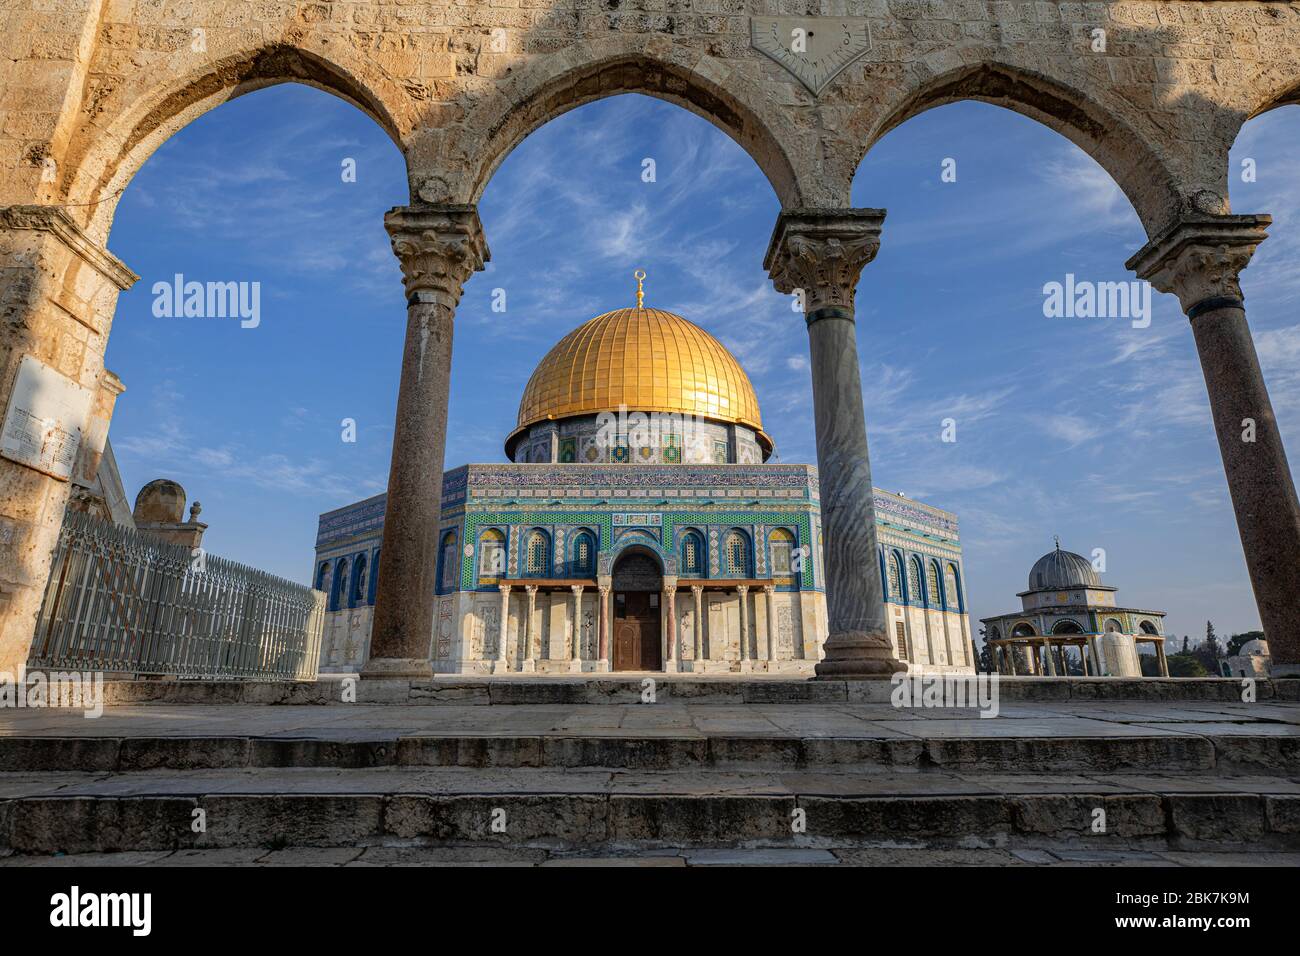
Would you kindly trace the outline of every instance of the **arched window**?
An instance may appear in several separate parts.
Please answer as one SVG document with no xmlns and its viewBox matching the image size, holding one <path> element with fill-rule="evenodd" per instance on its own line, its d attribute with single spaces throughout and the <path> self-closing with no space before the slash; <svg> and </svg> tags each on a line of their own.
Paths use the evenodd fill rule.
<svg viewBox="0 0 1300 956">
<path fill-rule="evenodd" d="M 336 566 L 335 577 L 331 591 L 331 597 L 329 605 L 331 609 L 337 610 L 346 606 L 349 564 L 347 558 L 340 558 Z"/>
<path fill-rule="evenodd" d="M 494 529 L 490 529 L 483 532 L 480 537 L 479 550 L 479 578 L 496 578 L 506 575 L 506 560 L 505 537 L 501 532 Z"/>
<path fill-rule="evenodd" d="M 1036 632 L 1032 625 L 1023 622 L 1016 625 L 1013 629 L 1011 635 L 1013 637 L 1023 637 L 1036 636 Z"/>
<path fill-rule="evenodd" d="M 440 551 L 440 563 L 439 590 L 444 591 L 454 590 L 457 583 L 459 564 L 457 542 L 457 534 L 453 531 L 448 531 L 443 535 Z"/>
<path fill-rule="evenodd" d="M 366 557 L 363 553 L 355 558 L 348 604 L 351 608 L 359 604 L 364 605 L 365 601 L 366 571 Z"/>
<path fill-rule="evenodd" d="M 771 560 L 771 572 L 775 575 L 787 575 L 792 573 L 792 556 L 794 544 L 794 536 L 786 529 L 775 529 L 769 537 Z"/>
<path fill-rule="evenodd" d="M 376 599 L 378 578 L 381 552 L 377 549 L 374 554 L 371 566 L 371 571 L 369 577 L 369 603 L 373 605 Z"/>
<path fill-rule="evenodd" d="M 940 584 L 941 578 L 939 566 L 937 562 L 932 561 L 931 564 L 927 581 L 927 587 L 928 605 L 932 608 L 942 608 L 942 597 L 940 591 Z"/>
<path fill-rule="evenodd" d="M 1052 634 L 1079 634 L 1083 633 L 1082 628 L 1076 622 L 1067 619 L 1058 621 L 1052 626 Z"/>
<path fill-rule="evenodd" d="M 748 577 L 750 573 L 749 554 L 749 544 L 748 539 L 744 532 L 734 528 L 726 536 L 724 548 L 727 574 L 736 577 Z"/>
<path fill-rule="evenodd" d="M 704 575 L 704 546 L 702 536 L 697 532 L 692 530 L 685 533 L 682 538 L 681 545 L 681 574 L 699 576 Z"/>
<path fill-rule="evenodd" d="M 902 575 L 901 560 L 897 552 L 890 552 L 887 564 L 888 574 L 888 598 L 892 603 L 902 603 Z"/>
<path fill-rule="evenodd" d="M 533 577 L 544 577 L 548 573 L 549 565 L 549 536 L 542 530 L 533 530 L 527 539 L 525 561 L 526 575 Z"/>
<path fill-rule="evenodd" d="M 572 574 L 576 577 L 587 577 L 594 574 L 596 549 L 593 535 L 587 531 L 582 531 L 574 538 Z"/>
<path fill-rule="evenodd" d="M 1140 629 L 1143 634 L 1152 635 L 1158 635 L 1158 630 L 1152 622 L 1144 620 L 1140 624 Z"/>
<path fill-rule="evenodd" d="M 315 589 L 324 591 L 328 580 L 330 568 L 330 562 L 326 561 L 320 564 L 316 579 Z"/>
<path fill-rule="evenodd" d="M 946 606 L 949 610 L 960 611 L 961 603 L 958 587 L 957 571 L 954 563 L 948 563 L 945 570 L 945 577 Z"/>
<path fill-rule="evenodd" d="M 922 574 L 920 560 L 913 556 L 908 562 L 907 581 L 908 592 L 907 597 L 910 602 L 920 603 L 923 599 L 923 594 L 921 582 Z"/>
</svg>

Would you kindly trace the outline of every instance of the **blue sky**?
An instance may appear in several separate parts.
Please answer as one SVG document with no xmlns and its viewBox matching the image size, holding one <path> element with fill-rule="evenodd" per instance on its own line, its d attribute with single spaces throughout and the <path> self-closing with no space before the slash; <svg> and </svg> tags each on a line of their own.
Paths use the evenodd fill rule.
<svg viewBox="0 0 1300 956">
<path fill-rule="evenodd" d="M 1069 274 L 1094 282 L 1130 280 L 1122 262 L 1145 241 L 1135 213 L 1104 172 L 1068 141 L 1022 116 L 984 104 L 962 103 L 924 113 L 886 136 L 862 163 L 853 190 L 854 205 L 887 207 L 882 249 L 858 285 L 858 338 L 876 484 L 957 512 L 961 523 L 972 617 L 1010 611 L 1032 563 L 1060 535 L 1063 546 L 1087 555 L 1105 548 L 1108 581 L 1128 606 L 1168 610 L 1169 634 L 1201 636 L 1208 617 L 1222 636 L 1258 626 L 1190 330 L 1173 297 L 1155 294 L 1151 327 L 1135 330 L 1127 320 L 1044 318 L 1042 287 Z M 405 314 L 400 275 L 382 226 L 382 212 L 407 200 L 402 156 L 382 131 L 353 107 L 314 89 L 287 84 L 231 101 L 184 128 L 149 160 L 124 194 L 109 244 L 143 279 L 120 299 L 106 363 L 126 382 L 110 432 L 130 498 L 152 477 L 175 477 L 202 503 L 209 550 L 306 583 L 319 513 L 383 490 L 387 478 Z M 815 461 L 806 331 L 760 267 L 779 203 L 748 155 L 707 122 L 667 103 L 623 95 L 566 114 L 531 135 L 502 164 L 480 204 L 493 262 L 467 285 L 456 326 L 447 464 L 500 460 L 524 382 L 549 345 L 594 314 L 633 303 L 633 269 L 647 270 L 647 304 L 681 313 L 716 335 L 738 356 L 754 382 L 767 428 L 783 461 Z M 1251 324 L 1293 464 L 1300 455 L 1300 329 L 1295 314 L 1300 276 L 1292 267 L 1300 240 L 1300 163 L 1288 147 L 1300 133 L 1300 111 L 1288 107 L 1248 123 L 1232 157 L 1255 159 L 1258 181 L 1231 183 L 1235 211 L 1273 213 L 1275 226 L 1243 279 Z M 194 280 L 261 282 L 261 325 L 244 330 L 236 319 L 155 318 L 151 286 L 178 273 Z M 344 418 L 357 421 L 357 442 L 341 441 Z M 947 417 L 956 421 L 957 442 L 939 440 Z M 490 308 L 497 288 L 506 291 L 507 313 Z M 655 182 L 641 179 L 645 158 L 655 159 Z M 956 182 L 940 178 L 948 158 L 956 161 Z M 356 182 L 340 175 L 347 159 L 356 160 Z"/>
</svg>

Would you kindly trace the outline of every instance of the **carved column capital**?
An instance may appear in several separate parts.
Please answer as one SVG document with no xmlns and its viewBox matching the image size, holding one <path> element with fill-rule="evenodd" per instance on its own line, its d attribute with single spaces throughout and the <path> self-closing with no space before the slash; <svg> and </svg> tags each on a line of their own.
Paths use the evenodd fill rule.
<svg viewBox="0 0 1300 956">
<path fill-rule="evenodd" d="M 531 599 L 535 595 L 538 590 L 538 585 L 526 585 L 525 590 Z"/>
<path fill-rule="evenodd" d="M 1229 306 L 1243 307 L 1239 276 L 1249 263 L 1258 244 L 1266 238 L 1271 215 L 1198 215 L 1185 216 L 1149 242 L 1126 262 L 1126 266 L 1161 292 L 1172 292 L 1178 296 L 1184 312 L 1193 320 L 1202 312 Z"/>
<path fill-rule="evenodd" d="M 692 585 L 690 589 L 692 593 L 697 599 L 701 596 L 704 589 L 702 585 Z"/>
<path fill-rule="evenodd" d="M 512 588 L 511 584 L 498 584 L 498 588 L 501 593 L 505 594 L 509 594 Z"/>
<path fill-rule="evenodd" d="M 885 211 L 877 209 L 854 209 L 832 210 L 797 209 L 784 211 L 779 216 L 763 263 L 778 291 L 789 294 L 802 290 L 805 312 L 809 322 L 825 317 L 852 318 L 856 286 L 863 268 L 878 252 Z"/>
<path fill-rule="evenodd" d="M 582 594 L 584 589 L 584 585 L 579 584 L 577 585 L 571 585 L 570 587 L 572 592 L 576 597 Z"/>
<path fill-rule="evenodd" d="M 472 205 L 449 205 L 397 206 L 385 215 L 385 226 L 390 235 L 393 250 L 400 263 L 408 301 L 425 296 L 453 307 L 458 303 L 464 284 L 474 272 L 482 270 L 490 255 L 476 207 Z"/>
<path fill-rule="evenodd" d="M 598 584 L 598 591 L 601 596 L 602 597 L 606 596 L 611 590 L 611 585 L 607 584 Z"/>
<path fill-rule="evenodd" d="M 762 589 L 765 593 L 769 595 L 774 594 L 775 590 L 775 585 L 763 585 Z"/>
<path fill-rule="evenodd" d="M 742 596 L 747 595 L 749 589 L 749 585 L 737 585 L 736 591 Z"/>
</svg>

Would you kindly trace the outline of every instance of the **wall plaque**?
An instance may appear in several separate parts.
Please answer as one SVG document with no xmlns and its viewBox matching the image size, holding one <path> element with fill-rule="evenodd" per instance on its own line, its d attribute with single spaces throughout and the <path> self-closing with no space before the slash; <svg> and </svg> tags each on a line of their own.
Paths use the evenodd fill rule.
<svg viewBox="0 0 1300 956">
<path fill-rule="evenodd" d="M 82 429 L 91 408 L 92 392 L 29 355 L 22 358 L 0 435 L 0 455 L 62 481 L 69 480 L 82 438 Z"/>
</svg>

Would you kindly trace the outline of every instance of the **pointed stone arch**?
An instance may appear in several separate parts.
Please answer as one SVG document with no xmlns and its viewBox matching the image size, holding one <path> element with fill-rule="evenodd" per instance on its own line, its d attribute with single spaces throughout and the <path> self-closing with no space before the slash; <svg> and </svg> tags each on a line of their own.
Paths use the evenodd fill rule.
<svg viewBox="0 0 1300 956">
<path fill-rule="evenodd" d="M 353 105 L 377 123 L 404 153 L 404 140 L 415 122 L 414 110 L 405 91 L 366 60 L 319 41 L 320 50 L 284 42 L 276 42 L 215 54 L 197 65 L 187 49 L 174 53 L 159 69 L 140 72 L 114 89 L 92 91 L 83 105 L 83 123 L 72 138 L 63 160 L 62 199 L 89 237 L 101 242 L 106 241 L 118 199 L 137 171 L 166 140 L 194 120 L 223 103 L 253 91 L 283 83 L 297 83 L 323 90 Z M 102 127 L 96 120 L 101 116 L 114 118 Z"/>
<path fill-rule="evenodd" d="M 867 130 L 852 170 L 881 138 L 906 121 L 933 108 L 970 99 L 1005 108 L 1039 122 L 1070 140 L 1098 163 L 1122 190 L 1151 236 L 1190 204 L 1180 191 L 1177 177 L 1154 144 L 1124 119 L 1120 108 L 1100 101 L 1074 87 L 1037 72 L 993 58 L 969 61 L 956 51 L 948 68 L 899 84 L 899 92 L 883 103 L 870 104 L 855 110 L 847 128 Z"/>
<path fill-rule="evenodd" d="M 572 54 L 562 51 L 539 58 L 491 95 L 470 106 L 458 128 L 455 144 L 444 144 L 441 153 L 462 159 L 469 172 L 463 182 L 429 182 L 416 189 L 422 200 L 477 202 L 494 172 L 509 154 L 526 136 L 560 115 L 597 100 L 628 93 L 640 93 L 675 104 L 711 122 L 745 150 L 763 172 L 783 206 L 798 206 L 804 202 L 811 170 L 801 169 L 797 157 L 800 136 L 787 113 L 754 93 L 760 92 L 730 76 L 731 67 L 707 55 L 689 67 L 665 55 L 639 48 L 631 37 L 596 46 L 575 66 Z M 413 155 L 427 155 L 439 150 L 423 142 L 412 150 Z M 442 131 L 429 129 L 420 134 L 438 138 Z M 441 164 L 449 173 L 457 164 Z M 806 132 L 802 137 L 804 149 L 809 148 Z"/>
</svg>

